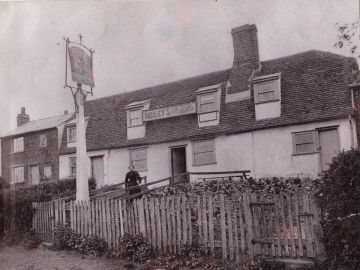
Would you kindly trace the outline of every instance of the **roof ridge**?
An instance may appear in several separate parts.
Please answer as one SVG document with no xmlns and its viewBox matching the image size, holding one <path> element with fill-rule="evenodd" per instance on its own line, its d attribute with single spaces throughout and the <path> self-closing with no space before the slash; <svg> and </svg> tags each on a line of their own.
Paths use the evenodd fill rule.
<svg viewBox="0 0 360 270">
<path fill-rule="evenodd" d="M 88 104 L 88 102 L 97 101 L 103 99 L 107 99 L 113 97 L 119 96 L 131 93 L 131 94 L 134 93 L 150 89 L 152 88 L 163 87 L 167 85 L 169 85 L 179 83 L 185 81 L 199 78 L 203 76 L 208 76 L 215 75 L 213 74 L 229 71 L 233 68 L 227 68 L 229 69 L 224 69 L 207 73 L 201 74 L 195 76 L 189 77 L 184 78 L 169 82 L 156 85 L 149 86 L 138 89 L 132 90 L 111 95 L 97 98 L 86 101 Z"/>
<path fill-rule="evenodd" d="M 290 58 L 307 54 L 311 53 L 322 54 L 331 54 L 331 55 L 340 57 L 345 58 L 353 58 L 355 57 L 347 56 L 346 56 L 339 54 L 327 51 L 320 50 L 314 49 L 310 49 L 312 50 L 308 50 L 292 54 L 279 57 L 266 60 L 260 62 L 262 63 L 266 63 L 274 61 L 281 60 L 288 58 Z"/>
<path fill-rule="evenodd" d="M 57 117 L 69 115 L 69 117 L 74 113 L 72 112 L 70 113 L 60 115 L 62 114 L 60 114 L 55 116 L 51 116 L 37 119 L 35 120 L 31 120 L 25 123 L 25 124 L 34 122 L 48 119 Z"/>
</svg>

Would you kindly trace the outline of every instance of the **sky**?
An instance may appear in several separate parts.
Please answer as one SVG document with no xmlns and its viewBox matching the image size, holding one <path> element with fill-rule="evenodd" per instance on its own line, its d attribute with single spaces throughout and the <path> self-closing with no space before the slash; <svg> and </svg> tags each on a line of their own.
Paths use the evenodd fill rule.
<svg viewBox="0 0 360 270">
<path fill-rule="evenodd" d="M 24 106 L 31 120 L 63 114 L 64 110 L 74 111 L 74 105 L 71 93 L 64 86 L 65 62 L 65 36 L 74 41 L 78 41 L 78 34 L 82 34 L 84 43 L 95 50 L 94 59 L 94 73 L 95 81 L 94 96 L 87 98 L 92 99 L 160 84 L 215 71 L 230 68 L 233 60 L 233 50 L 231 29 L 244 24 L 256 24 L 258 32 L 260 59 L 266 60 L 313 49 L 328 51 L 350 56 L 349 50 L 333 48 L 337 35 L 335 24 L 357 21 L 359 11 L 358 0 L 297 0 L 175 1 L 42 1 L 14 1 L 0 2 L 0 135 L 16 127 L 16 116 Z"/>
</svg>

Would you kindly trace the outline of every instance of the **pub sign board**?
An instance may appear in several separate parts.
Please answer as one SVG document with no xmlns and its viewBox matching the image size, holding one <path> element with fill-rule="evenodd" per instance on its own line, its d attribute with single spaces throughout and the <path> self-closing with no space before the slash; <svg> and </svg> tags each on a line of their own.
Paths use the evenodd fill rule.
<svg viewBox="0 0 360 270">
<path fill-rule="evenodd" d="M 92 65 L 92 59 L 91 57 L 84 49 L 77 46 L 73 46 L 68 49 L 69 53 L 70 63 L 72 76 L 72 80 L 80 84 L 84 84 L 90 86 L 90 87 L 94 87 L 94 83 Z"/>
<path fill-rule="evenodd" d="M 157 109 L 151 110 L 147 110 L 143 111 L 143 121 L 150 121 L 162 119 L 166 118 L 170 118 L 184 115 L 197 113 L 196 112 L 196 102 L 191 102 L 193 103 L 189 103 L 175 106 Z"/>
</svg>

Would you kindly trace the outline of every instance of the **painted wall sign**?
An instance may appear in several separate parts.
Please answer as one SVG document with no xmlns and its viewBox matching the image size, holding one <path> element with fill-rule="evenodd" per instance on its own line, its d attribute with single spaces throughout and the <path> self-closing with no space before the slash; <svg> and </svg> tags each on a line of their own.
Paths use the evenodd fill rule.
<svg viewBox="0 0 360 270">
<path fill-rule="evenodd" d="M 143 121 L 151 121 L 161 119 L 174 117 L 184 115 L 196 113 L 196 104 L 194 101 L 193 103 L 189 103 L 180 105 L 152 110 L 143 111 Z"/>
</svg>

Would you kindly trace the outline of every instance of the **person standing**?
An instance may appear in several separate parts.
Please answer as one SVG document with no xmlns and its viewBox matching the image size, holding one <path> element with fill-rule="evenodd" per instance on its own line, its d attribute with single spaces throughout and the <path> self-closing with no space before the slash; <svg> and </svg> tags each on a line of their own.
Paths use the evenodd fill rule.
<svg viewBox="0 0 360 270">
<path fill-rule="evenodd" d="M 129 171 L 126 175 L 125 180 L 126 192 L 127 196 L 131 196 L 136 194 L 141 193 L 141 189 L 139 185 L 141 182 L 141 178 L 138 172 L 134 169 L 134 165 L 132 163 L 129 167 Z M 137 198 L 141 198 L 141 195 L 137 196 L 135 197 Z M 130 202 L 132 202 L 134 198 L 132 198 L 131 197 Z"/>
</svg>

